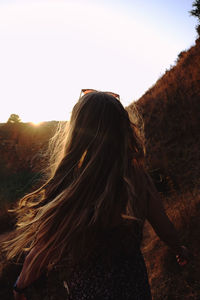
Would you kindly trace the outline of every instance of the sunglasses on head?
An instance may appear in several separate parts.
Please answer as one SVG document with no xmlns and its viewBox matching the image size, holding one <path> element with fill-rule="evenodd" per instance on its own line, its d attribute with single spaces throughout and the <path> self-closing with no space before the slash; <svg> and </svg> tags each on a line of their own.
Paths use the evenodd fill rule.
<svg viewBox="0 0 200 300">
<path fill-rule="evenodd" d="M 95 92 L 99 92 L 97 90 L 91 89 L 82 89 L 80 95 L 80 97 L 89 93 Z M 105 91 L 107 92 L 103 92 L 112 96 L 118 100 L 120 101 L 120 96 L 118 94 L 111 92 L 109 92 Z"/>
</svg>

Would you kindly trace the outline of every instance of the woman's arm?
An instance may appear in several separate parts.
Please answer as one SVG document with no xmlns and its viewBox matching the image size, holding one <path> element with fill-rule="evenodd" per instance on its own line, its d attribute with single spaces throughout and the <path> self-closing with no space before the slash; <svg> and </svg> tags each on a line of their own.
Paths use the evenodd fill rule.
<svg viewBox="0 0 200 300">
<path fill-rule="evenodd" d="M 179 238 L 178 234 L 173 224 L 168 217 L 164 209 L 160 196 L 150 178 L 149 179 L 150 189 L 148 203 L 147 215 L 147 219 L 150 223 L 154 230 L 161 240 L 165 242 L 174 252 L 176 255 L 177 260 L 180 265 L 182 265 L 186 264 L 188 260 L 190 255 L 189 252 L 186 247 L 182 246 L 180 241 Z"/>
<path fill-rule="evenodd" d="M 165 211 L 161 200 L 159 196 L 159 194 L 158 194 L 153 197 L 150 197 L 149 199 L 147 215 L 147 219 L 160 239 L 166 243 L 170 248 L 176 252 L 180 249 L 181 245 L 177 232 L 174 226 L 168 217 Z"/>
</svg>

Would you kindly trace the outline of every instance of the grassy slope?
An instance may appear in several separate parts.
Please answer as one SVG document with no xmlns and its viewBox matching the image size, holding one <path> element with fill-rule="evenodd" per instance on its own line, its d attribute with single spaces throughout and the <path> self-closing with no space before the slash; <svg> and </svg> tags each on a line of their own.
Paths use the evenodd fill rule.
<svg viewBox="0 0 200 300">
<path fill-rule="evenodd" d="M 45 122 L 36 127 L 29 123 L 25 123 L 7 124 L 9 123 L 0 124 L 0 233 L 3 231 L 1 219 L 4 212 L 3 208 L 19 199 L 27 193 L 36 188 L 44 172 L 48 155 L 47 152 L 48 141 L 54 132 L 58 122 L 54 121 L 50 122 Z"/>
<path fill-rule="evenodd" d="M 144 119 L 144 125 L 147 147 L 147 160 L 151 170 L 154 170 L 156 176 L 163 178 L 163 181 L 170 178 L 170 184 L 173 184 L 176 190 L 179 189 L 183 190 L 186 185 L 186 191 L 188 187 L 196 184 L 197 180 L 200 176 L 200 133 L 199 135 L 200 122 L 200 39 L 198 39 L 195 46 L 190 49 L 186 52 L 182 52 L 176 65 L 170 70 L 165 73 L 163 77 L 158 80 L 155 85 L 144 94 L 136 103 L 137 108 L 141 113 Z M 130 105 L 129 110 L 133 107 Z"/>
<path fill-rule="evenodd" d="M 200 233 L 199 225 L 200 223 L 200 196 L 199 192 L 200 164 L 200 135 L 199 131 L 200 127 L 200 39 L 196 41 L 196 45 L 187 51 L 181 53 L 176 65 L 171 70 L 167 71 L 161 79 L 138 100 L 136 104 L 137 108 L 143 116 L 147 151 L 147 163 L 151 172 L 161 191 L 169 190 L 168 196 L 163 197 L 167 213 L 172 220 L 179 231 L 182 242 L 190 249 L 194 256 L 190 263 L 184 267 L 179 267 L 176 262 L 174 254 L 160 241 L 151 228 L 148 223 L 145 229 L 145 234 L 143 250 L 145 257 L 154 300 L 193 299 L 200 299 L 200 261 L 199 257 L 200 241 L 199 237 Z M 130 104 L 129 111 L 133 108 Z"/>
<path fill-rule="evenodd" d="M 149 224 L 146 225 L 145 232 L 145 236 L 143 250 L 147 267 L 153 298 L 155 300 L 182 300 L 180 299 L 189 300 L 191 299 L 196 300 L 200 300 L 200 259 L 199 255 L 200 243 L 199 235 L 200 213 L 200 195 L 198 190 L 196 190 L 191 193 L 186 193 L 181 195 L 174 194 L 165 200 L 166 211 L 178 230 L 182 242 L 189 248 L 193 255 L 193 257 L 189 263 L 185 266 L 181 267 L 177 264 L 174 253 L 172 253 L 164 243 L 160 241 L 153 231 Z"/>
</svg>

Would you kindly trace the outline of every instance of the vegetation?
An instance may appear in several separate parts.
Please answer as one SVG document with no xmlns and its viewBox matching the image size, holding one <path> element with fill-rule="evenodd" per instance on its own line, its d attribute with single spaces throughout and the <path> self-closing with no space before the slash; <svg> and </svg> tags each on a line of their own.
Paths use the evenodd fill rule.
<svg viewBox="0 0 200 300">
<path fill-rule="evenodd" d="M 198 19 L 200 23 L 200 0 L 195 0 L 192 5 L 193 7 L 193 8 L 190 12 L 190 14 L 198 18 Z"/>
<path fill-rule="evenodd" d="M 200 39 L 198 39 L 195 46 L 191 47 L 188 51 L 181 52 L 176 65 L 165 73 L 156 83 L 153 87 L 146 92 L 135 104 L 142 115 L 144 120 L 144 128 L 146 140 L 147 158 L 147 164 L 152 175 L 155 180 L 160 191 L 172 190 L 187 191 L 197 185 L 198 178 L 200 178 L 200 137 L 199 133 L 200 123 L 200 108 L 199 104 L 200 92 L 200 60 L 199 56 L 200 50 Z M 128 110 L 132 111 L 132 104 Z"/>
<path fill-rule="evenodd" d="M 200 0 L 195 0 L 192 5 L 193 7 L 193 8 L 190 12 L 191 15 L 197 17 L 198 21 L 198 25 L 196 27 L 197 32 L 200 37 Z"/>
<path fill-rule="evenodd" d="M 192 192 L 187 192 L 180 194 L 174 193 L 163 199 L 167 213 L 175 225 L 180 235 L 182 241 L 190 250 L 192 254 L 191 261 L 183 267 L 179 266 L 176 261 L 175 256 L 165 244 L 159 240 L 149 224 L 146 224 L 143 251 L 147 267 L 152 294 L 154 300 L 177 300 L 181 299 L 188 300 L 198 300 L 200 293 L 199 267 L 200 267 L 199 249 L 200 245 L 199 236 L 199 232 L 200 200 L 199 189 L 195 188 Z"/>
<path fill-rule="evenodd" d="M 187 266 L 181 267 L 176 263 L 175 255 L 163 244 L 155 234 L 148 223 L 145 229 L 143 251 L 146 261 L 153 298 L 155 300 L 193 299 L 198 300 L 200 293 L 200 267 L 199 250 L 200 244 L 199 235 L 200 197 L 199 193 L 200 173 L 200 136 L 199 132 L 200 124 L 200 108 L 199 104 L 200 94 L 200 39 L 196 39 L 196 45 L 187 50 L 180 53 L 176 65 L 169 70 L 157 81 L 155 85 L 144 94 L 135 104 L 142 115 L 144 120 L 144 127 L 146 139 L 147 157 L 147 164 L 150 172 L 163 198 L 167 213 L 174 223 L 178 230 L 183 244 L 187 245 L 193 255 L 193 257 Z M 133 105 L 127 108 L 131 112 Z"/>
<path fill-rule="evenodd" d="M 14 223 L 11 215 L 7 211 L 8 208 L 19 199 L 27 193 L 31 191 L 39 185 L 45 172 L 47 157 L 46 153 L 49 139 L 52 136 L 56 126 L 57 126 L 57 122 L 51 122 L 45 123 L 39 127 L 35 127 L 29 123 L 13 122 L 9 122 L 0 125 L 0 233 L 11 229 Z"/>
<path fill-rule="evenodd" d="M 58 123 L 59 122 L 54 121 L 50 122 L 45 122 L 39 126 L 35 126 L 29 123 L 15 122 L 8 122 L 0 125 L 0 169 L 4 168 L 8 173 L 12 173 L 19 172 L 23 170 L 29 170 L 37 172 L 44 168 L 45 168 L 46 158 L 46 153 L 48 145 L 48 141 L 53 134 Z"/>
<path fill-rule="evenodd" d="M 20 123 L 21 121 L 21 120 L 19 116 L 20 115 L 15 114 L 11 114 L 7 122 L 8 123 Z"/>
</svg>

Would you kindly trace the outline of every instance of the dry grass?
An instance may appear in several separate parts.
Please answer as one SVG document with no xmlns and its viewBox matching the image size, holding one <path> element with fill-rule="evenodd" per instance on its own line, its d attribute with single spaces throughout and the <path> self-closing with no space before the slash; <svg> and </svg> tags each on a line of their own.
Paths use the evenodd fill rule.
<svg viewBox="0 0 200 300">
<path fill-rule="evenodd" d="M 149 224 L 146 224 L 145 231 L 143 250 L 149 275 L 149 279 L 152 291 L 153 299 L 158 300 L 193 299 L 200 300 L 200 259 L 199 255 L 200 245 L 200 230 L 199 226 L 200 222 L 200 195 L 197 189 L 191 193 L 187 193 L 179 195 L 174 194 L 169 198 L 165 200 L 167 213 L 179 232 L 182 243 L 188 247 L 193 256 L 187 266 L 181 267 L 177 264 L 174 253 L 165 245 L 158 238 L 153 231 Z"/>
<path fill-rule="evenodd" d="M 162 177 L 165 182 L 170 177 L 170 182 L 174 185 L 176 190 L 178 189 L 187 191 L 189 186 L 192 188 L 196 183 L 196 179 L 200 177 L 200 136 L 199 132 L 200 124 L 200 107 L 199 103 L 200 99 L 200 38 L 196 41 L 196 45 L 192 47 L 187 51 L 183 52 L 176 65 L 165 73 L 156 83 L 153 87 L 148 90 L 136 103 L 136 107 L 141 114 L 144 120 L 144 128 L 146 141 L 147 157 L 148 166 L 151 171 Z M 128 110 L 131 111 L 133 105 L 129 105 Z"/>
<path fill-rule="evenodd" d="M 144 127 L 146 140 L 147 156 L 147 164 L 154 180 L 158 188 L 165 196 L 163 199 L 166 207 L 167 213 L 175 225 L 179 232 L 182 243 L 188 247 L 193 255 L 191 260 L 185 267 L 180 267 L 177 263 L 174 255 L 158 238 L 148 223 L 145 228 L 143 252 L 145 257 L 154 300 L 193 299 L 200 300 L 200 259 L 199 255 L 200 249 L 200 192 L 199 188 L 200 168 L 200 136 L 199 132 L 200 124 L 200 37 L 194 46 L 187 51 L 182 52 L 175 66 L 165 72 L 165 74 L 135 103 L 144 120 Z M 128 109 L 131 111 L 131 104 Z"/>
</svg>

